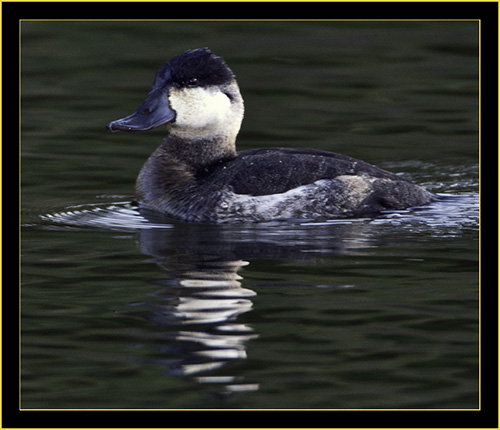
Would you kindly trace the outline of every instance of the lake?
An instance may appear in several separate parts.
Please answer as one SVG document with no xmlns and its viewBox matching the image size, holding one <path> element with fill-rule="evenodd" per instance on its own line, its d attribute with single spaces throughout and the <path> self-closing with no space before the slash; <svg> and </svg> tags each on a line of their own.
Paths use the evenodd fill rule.
<svg viewBox="0 0 500 430">
<path fill-rule="evenodd" d="M 21 408 L 26 409 L 477 409 L 479 405 L 479 25 L 473 21 L 303 21 L 22 21 L 21 26 Z M 310 147 L 350 155 L 407 177 L 442 197 L 430 206 L 383 214 L 375 218 L 324 221 L 299 220 L 229 225 L 190 224 L 166 217 L 141 215 L 131 204 L 135 180 L 140 168 L 165 135 L 161 127 L 148 133 L 112 134 L 104 130 L 107 123 L 132 113 L 146 96 L 157 70 L 167 59 L 188 49 L 206 46 L 225 59 L 237 77 L 247 109 L 237 144 L 239 150 L 263 147 Z"/>
</svg>

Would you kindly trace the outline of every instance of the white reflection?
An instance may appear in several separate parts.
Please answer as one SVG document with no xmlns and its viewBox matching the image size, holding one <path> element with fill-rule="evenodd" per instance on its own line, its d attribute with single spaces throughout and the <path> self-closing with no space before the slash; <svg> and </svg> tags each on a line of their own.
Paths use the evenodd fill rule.
<svg viewBox="0 0 500 430">
<path fill-rule="evenodd" d="M 224 393 L 231 393 L 256 390 L 259 385 L 246 383 L 242 377 L 222 373 L 228 362 L 247 359 L 247 343 L 257 337 L 250 325 L 236 322 L 241 315 L 252 310 L 252 299 L 257 293 L 247 288 L 243 288 L 241 283 L 242 277 L 236 272 L 250 263 L 242 260 L 225 260 L 217 255 L 173 250 L 169 248 L 168 237 L 160 241 L 159 235 L 148 232 L 141 232 L 141 249 L 149 255 L 153 255 L 155 263 L 167 271 L 169 279 L 162 282 L 166 287 L 153 295 L 156 299 L 151 303 L 152 311 L 149 320 L 165 326 L 167 343 L 160 349 L 168 356 L 162 362 L 167 364 L 169 374 L 188 377 L 202 384 L 212 384 Z"/>
</svg>

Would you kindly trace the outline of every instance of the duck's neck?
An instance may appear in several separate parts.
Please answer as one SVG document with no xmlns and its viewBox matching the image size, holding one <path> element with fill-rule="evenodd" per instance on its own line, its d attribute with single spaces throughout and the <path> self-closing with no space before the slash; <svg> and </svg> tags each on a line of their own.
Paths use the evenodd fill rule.
<svg viewBox="0 0 500 430">
<path fill-rule="evenodd" d="M 207 167 L 221 160 L 231 158 L 236 155 L 236 149 L 234 139 L 229 139 L 224 136 L 199 139 L 187 140 L 171 133 L 164 141 L 161 147 L 165 155 L 174 162 L 182 164 L 194 172 Z"/>
</svg>

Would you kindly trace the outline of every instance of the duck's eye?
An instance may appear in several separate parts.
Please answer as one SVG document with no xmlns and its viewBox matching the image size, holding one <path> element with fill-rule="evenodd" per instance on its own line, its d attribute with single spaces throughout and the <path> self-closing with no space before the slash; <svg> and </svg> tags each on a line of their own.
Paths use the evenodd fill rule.
<svg viewBox="0 0 500 430">
<path fill-rule="evenodd" d="M 193 77 L 193 78 L 188 79 L 186 85 L 189 87 L 194 87 L 198 85 L 199 84 L 198 79 Z"/>
<path fill-rule="evenodd" d="M 150 114 L 152 111 L 152 109 L 147 107 L 145 109 L 144 107 L 141 111 L 142 114 Z"/>
</svg>

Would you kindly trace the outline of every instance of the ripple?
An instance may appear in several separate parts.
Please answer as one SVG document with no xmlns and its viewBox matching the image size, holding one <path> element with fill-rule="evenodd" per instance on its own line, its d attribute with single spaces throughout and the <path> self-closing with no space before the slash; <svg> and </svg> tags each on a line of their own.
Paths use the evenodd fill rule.
<svg viewBox="0 0 500 430">
<path fill-rule="evenodd" d="M 304 220 L 273 221 L 265 223 L 258 223 L 268 234 L 280 236 L 288 229 L 306 228 L 304 234 L 308 232 L 307 227 L 334 226 L 361 224 L 375 226 L 387 225 L 408 227 L 430 228 L 436 233 L 440 235 L 444 233 L 454 235 L 464 228 L 478 229 L 480 214 L 479 193 L 465 193 L 456 195 L 446 194 L 438 194 L 439 199 L 427 206 L 398 211 L 388 211 L 375 218 L 333 219 L 324 221 Z M 140 210 L 129 201 L 103 202 L 72 205 L 40 215 L 23 212 L 23 227 L 31 227 L 49 230 L 76 230 L 88 228 L 95 228 L 119 231 L 132 231 L 154 229 L 172 229 L 179 221 L 166 216 L 142 214 Z M 238 228 L 243 231 L 248 224 L 241 224 Z M 435 227 L 440 227 L 439 232 Z"/>
<path fill-rule="evenodd" d="M 431 234 L 441 236 L 445 234 L 453 236 L 460 233 L 467 228 L 477 229 L 479 226 L 480 214 L 479 195 L 476 193 L 469 193 L 460 195 L 438 194 L 439 199 L 428 206 L 406 211 L 385 212 L 382 216 L 371 221 L 372 225 L 390 224 L 395 225 L 407 224 L 414 227 L 419 225 L 430 230 Z"/>
<path fill-rule="evenodd" d="M 105 204 L 101 203 L 74 205 L 57 212 L 44 214 L 39 216 L 40 223 L 23 224 L 26 226 L 37 226 L 47 229 L 81 229 L 89 227 L 123 231 L 134 231 L 140 229 L 161 229 L 172 228 L 173 224 L 152 222 L 144 217 L 137 208 L 128 202 L 116 202 Z"/>
</svg>

